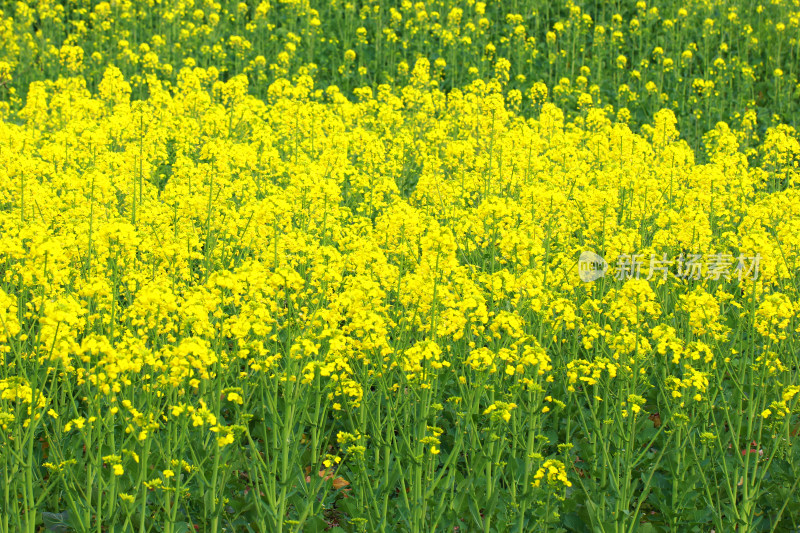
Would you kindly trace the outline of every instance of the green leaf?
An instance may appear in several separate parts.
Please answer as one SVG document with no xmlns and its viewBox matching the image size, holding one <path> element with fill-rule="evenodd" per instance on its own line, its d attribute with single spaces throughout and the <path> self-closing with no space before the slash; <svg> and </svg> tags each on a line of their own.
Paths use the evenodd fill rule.
<svg viewBox="0 0 800 533">
<path fill-rule="evenodd" d="M 468 504 L 470 513 L 476 524 L 479 528 L 483 525 L 479 510 L 475 501 L 473 498 L 468 498 Z"/>
<path fill-rule="evenodd" d="M 73 530 L 69 517 L 69 511 L 67 510 L 60 513 L 43 512 L 42 517 L 46 530 L 56 532 L 68 532 Z"/>
<path fill-rule="evenodd" d="M 174 529 L 173 528 L 174 533 L 187 533 L 194 530 L 191 528 L 190 524 L 186 522 L 180 522 L 175 524 Z"/>
<path fill-rule="evenodd" d="M 653 524 L 646 522 L 644 523 L 640 523 L 637 529 L 638 532 L 643 533 L 654 533 L 658 531 L 658 530 Z"/>
<path fill-rule="evenodd" d="M 325 520 L 319 517 L 315 516 L 310 518 L 303 523 L 302 528 L 303 532 L 316 533 L 321 533 L 327 531 L 328 524 Z"/>
<path fill-rule="evenodd" d="M 356 500 L 351 498 L 344 498 L 336 502 L 336 508 L 346 513 L 352 517 L 356 517 L 361 515 L 361 508 Z"/>
<path fill-rule="evenodd" d="M 580 532 L 588 532 L 587 522 L 578 515 L 578 513 L 573 512 L 563 516 L 563 524 L 569 531 Z"/>
</svg>

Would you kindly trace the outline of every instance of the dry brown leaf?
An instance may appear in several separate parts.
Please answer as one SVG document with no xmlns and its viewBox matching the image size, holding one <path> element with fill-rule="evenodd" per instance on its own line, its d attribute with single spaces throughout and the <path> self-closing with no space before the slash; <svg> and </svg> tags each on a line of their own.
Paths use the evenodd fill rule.
<svg viewBox="0 0 800 533">
<path fill-rule="evenodd" d="M 660 413 L 654 413 L 650 415 L 649 414 L 649 419 L 653 422 L 654 428 L 659 428 L 662 424 Z"/>
<path fill-rule="evenodd" d="M 349 486 L 350 482 L 341 477 L 335 477 L 334 474 L 333 469 L 327 468 L 329 469 L 320 470 L 318 474 L 324 481 L 333 480 L 333 488 L 337 490 Z M 305 467 L 306 478 L 306 482 L 311 482 L 311 478 L 310 474 L 313 467 L 310 466 Z"/>
</svg>

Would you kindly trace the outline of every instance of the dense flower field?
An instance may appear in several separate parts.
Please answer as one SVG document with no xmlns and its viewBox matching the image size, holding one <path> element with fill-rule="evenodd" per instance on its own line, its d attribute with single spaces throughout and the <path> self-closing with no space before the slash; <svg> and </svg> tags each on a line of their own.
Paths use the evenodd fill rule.
<svg viewBox="0 0 800 533">
<path fill-rule="evenodd" d="M 135 532 L 495 531 L 797 531 L 800 526 L 800 145 L 795 127 L 800 116 L 800 5 L 796 2 L 625 2 L 312 0 L 264 2 L 45 0 L 1 3 L 0 41 L 0 533 L 52 531 Z"/>
</svg>

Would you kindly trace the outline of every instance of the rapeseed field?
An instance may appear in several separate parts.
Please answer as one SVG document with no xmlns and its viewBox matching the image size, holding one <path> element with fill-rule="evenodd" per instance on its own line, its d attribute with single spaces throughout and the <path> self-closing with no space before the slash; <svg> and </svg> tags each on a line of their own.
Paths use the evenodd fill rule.
<svg viewBox="0 0 800 533">
<path fill-rule="evenodd" d="M 796 0 L 575 1 L 517 0 L 280 0 L 253 2 L 200 0 L 0 1 L 0 532 L 535 532 L 800 531 L 800 135 L 800 2 Z"/>
</svg>

